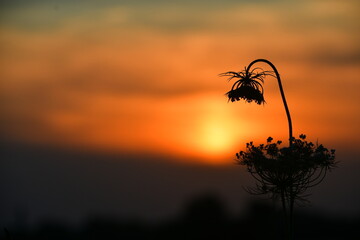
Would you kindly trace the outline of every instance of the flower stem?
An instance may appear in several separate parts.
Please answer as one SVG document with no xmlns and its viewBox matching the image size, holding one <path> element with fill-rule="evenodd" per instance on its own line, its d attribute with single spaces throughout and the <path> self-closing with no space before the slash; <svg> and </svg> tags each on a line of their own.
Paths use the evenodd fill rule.
<svg viewBox="0 0 360 240">
<path fill-rule="evenodd" d="M 256 59 L 249 64 L 246 70 L 247 71 L 250 69 L 252 65 L 258 62 L 262 62 L 266 63 L 271 66 L 272 70 L 273 69 L 277 79 L 281 95 L 285 109 L 287 117 L 289 128 L 289 146 L 292 146 L 293 137 L 292 132 L 292 123 L 290 113 L 287 104 L 281 81 L 280 76 L 275 66 L 269 61 L 265 59 Z"/>
</svg>

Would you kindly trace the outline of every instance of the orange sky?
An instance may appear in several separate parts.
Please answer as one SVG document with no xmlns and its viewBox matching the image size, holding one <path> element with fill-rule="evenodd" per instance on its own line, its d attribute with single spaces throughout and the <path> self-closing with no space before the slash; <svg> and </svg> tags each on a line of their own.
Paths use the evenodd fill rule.
<svg viewBox="0 0 360 240">
<path fill-rule="evenodd" d="M 101 4 L 91 0 L 87 5 L 77 1 L 50 2 L 38 1 L 31 6 L 21 1 L 17 4 L 5 4 L 0 11 L 0 64 L 1 130 L 6 140 L 74 147 L 88 147 L 105 151 L 147 152 L 199 158 L 210 163 L 222 161 L 231 162 L 232 156 L 249 141 L 264 142 L 268 136 L 283 140 L 287 138 L 287 123 L 276 81 L 270 77 L 265 80 L 265 99 L 268 103 L 263 106 L 241 102 L 229 103 L 224 95 L 232 85 L 218 76 L 219 72 L 240 71 L 255 58 L 265 58 L 273 62 L 280 72 L 293 121 L 294 134 L 306 133 L 312 141 L 318 140 L 331 148 L 356 149 L 360 142 L 360 94 L 359 5 L 358 1 L 315 1 L 260 3 L 226 1 L 222 6 L 213 1 L 209 5 L 187 2 L 175 4 L 165 4 L 159 0 L 151 5 L 108 1 Z M 265 69 L 270 70 L 266 65 L 258 64 Z"/>
</svg>

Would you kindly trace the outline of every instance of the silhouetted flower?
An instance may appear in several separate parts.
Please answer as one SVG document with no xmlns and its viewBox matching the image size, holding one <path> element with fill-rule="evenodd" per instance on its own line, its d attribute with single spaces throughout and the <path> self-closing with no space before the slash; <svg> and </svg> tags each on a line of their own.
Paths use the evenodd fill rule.
<svg viewBox="0 0 360 240">
<path fill-rule="evenodd" d="M 255 194 L 271 194 L 272 197 L 282 197 L 289 205 L 294 201 L 306 201 L 304 192 L 309 188 L 319 184 L 324 178 L 327 172 L 336 166 L 335 155 L 335 150 L 329 150 L 322 145 L 316 145 L 311 142 L 306 141 L 306 136 L 302 133 L 299 139 L 294 139 L 292 146 L 280 148 L 281 140 L 274 143 L 270 143 L 273 139 L 269 137 L 266 145 L 262 144 L 256 146 L 251 142 L 246 145 L 246 151 L 242 151 L 236 154 L 238 164 L 246 166 L 249 173 L 254 177 L 257 182 L 255 188 L 249 188 L 248 191 Z"/>
<path fill-rule="evenodd" d="M 246 67 L 245 70 L 240 72 L 233 72 L 231 71 L 220 74 L 220 76 L 225 76 L 229 77 L 229 81 L 233 79 L 238 79 L 233 85 L 230 91 L 226 93 L 226 94 L 230 102 L 238 101 L 242 99 L 250 103 L 250 102 L 254 101 L 259 105 L 265 102 L 263 94 L 263 88 L 262 84 L 265 76 L 269 75 L 273 76 L 271 71 L 263 71 L 260 68 L 256 68 L 250 71 Z M 258 69 L 262 71 L 256 72 L 254 71 Z"/>
<path fill-rule="evenodd" d="M 301 134 L 298 139 L 294 138 L 292 132 L 292 123 L 289 109 L 286 100 L 279 73 L 273 63 L 265 59 L 256 59 L 249 64 L 242 72 L 235 72 L 231 71 L 220 74 L 220 76 L 227 76 L 229 81 L 235 78 L 236 80 L 230 91 L 226 93 L 229 101 L 239 101 L 242 99 L 249 103 L 253 101 L 260 105 L 265 102 L 263 94 L 264 90 L 262 85 L 266 76 L 271 76 L 277 79 L 280 92 L 283 102 L 288 122 L 289 130 L 289 146 L 280 148 L 281 141 L 273 142 L 273 138 L 269 137 L 266 144 L 262 144 L 255 146 L 252 142 L 246 143 L 246 151 L 241 151 L 236 154 L 237 162 L 241 165 L 246 166 L 247 170 L 256 179 L 256 184 L 254 188 L 249 188 L 248 191 L 254 194 L 269 194 L 273 197 L 280 197 L 284 214 L 288 238 L 292 240 L 293 234 L 293 211 L 295 201 L 306 201 L 304 193 L 307 189 L 321 183 L 327 172 L 336 166 L 335 157 L 335 150 L 329 150 L 322 145 L 315 144 L 306 141 L 306 135 Z M 266 63 L 271 67 L 273 71 L 264 71 L 260 68 L 250 69 L 254 64 L 259 62 Z"/>
</svg>

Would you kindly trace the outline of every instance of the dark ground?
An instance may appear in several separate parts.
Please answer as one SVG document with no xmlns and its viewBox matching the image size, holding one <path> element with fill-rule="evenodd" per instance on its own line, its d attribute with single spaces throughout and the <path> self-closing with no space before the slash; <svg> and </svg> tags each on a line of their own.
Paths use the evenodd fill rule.
<svg viewBox="0 0 360 240">
<path fill-rule="evenodd" d="M 212 167 L 176 164 L 156 156 L 111 156 L 89 152 L 81 152 L 12 144 L 0 141 L 1 166 L 0 171 L 0 239 L 35 239 L 39 240 L 76 239 L 180 239 L 282 239 L 283 233 L 282 213 L 268 200 L 250 201 L 244 200 L 248 195 L 240 186 L 253 183 L 245 171 L 238 166 Z M 315 205 L 308 207 L 296 207 L 295 212 L 295 240 L 328 239 L 358 239 L 360 234 L 359 189 L 359 164 L 357 154 L 341 152 L 338 159 L 341 163 L 339 168 L 329 175 L 323 184 L 314 190 L 314 194 L 310 200 Z M 244 205 L 243 211 L 233 211 L 237 204 Z M 76 220 L 82 218 L 75 224 L 70 220 Z M 325 208 L 319 211 L 319 206 Z"/>
<path fill-rule="evenodd" d="M 154 223 L 129 219 L 125 220 L 103 217 L 91 217 L 83 224 L 77 228 L 72 227 L 62 223 L 49 220 L 32 229 L 26 229 L 25 227 L 17 226 L 10 227 L 3 231 L 1 235 L 1 239 L 14 239 L 18 240 L 25 239 L 55 239 L 90 239 L 183 239 L 257 239 L 283 239 L 283 226 L 281 218 L 281 212 L 275 211 L 273 207 L 267 205 L 265 201 L 253 202 L 249 204 L 247 213 L 242 216 L 234 217 L 228 216 L 221 200 L 215 195 L 204 195 L 190 201 L 178 217 L 164 222 Z M 315 214 L 303 213 L 298 213 L 295 217 L 295 239 L 317 240 L 322 239 L 332 240 L 333 239 L 358 239 L 360 223 L 360 218 L 347 219 L 345 218 L 327 217 Z"/>
</svg>

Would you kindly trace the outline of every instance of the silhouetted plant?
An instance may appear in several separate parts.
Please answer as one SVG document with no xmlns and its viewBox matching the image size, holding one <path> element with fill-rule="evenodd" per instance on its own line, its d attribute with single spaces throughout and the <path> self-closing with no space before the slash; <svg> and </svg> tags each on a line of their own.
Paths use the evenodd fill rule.
<svg viewBox="0 0 360 240">
<path fill-rule="evenodd" d="M 251 142 L 246 144 L 246 151 L 241 151 L 236 154 L 238 164 L 246 166 L 247 170 L 257 181 L 255 188 L 247 188 L 248 192 L 255 194 L 269 194 L 274 198 L 280 197 L 287 206 L 291 206 L 294 201 L 306 201 L 304 193 L 309 188 L 318 185 L 324 178 L 329 170 L 335 167 L 335 150 L 329 150 L 322 145 L 316 145 L 311 142 L 306 141 L 306 136 L 301 134 L 299 139 L 294 139 L 291 147 L 284 147 L 280 148 L 281 140 L 273 144 L 271 136 L 267 140 L 267 144 L 261 144 L 257 147 Z"/>
<path fill-rule="evenodd" d="M 257 59 L 249 64 L 244 71 L 238 72 L 228 72 L 220 74 L 220 76 L 228 76 L 229 80 L 238 79 L 233 85 L 230 91 L 226 93 L 230 102 L 238 101 L 242 99 L 248 102 L 255 101 L 258 105 L 265 102 L 263 95 L 264 90 L 262 85 L 266 76 L 271 76 L 277 78 L 280 91 L 288 120 L 289 132 L 289 147 L 280 147 L 282 141 L 272 142 L 273 138 L 269 137 L 266 144 L 261 144 L 257 147 L 251 142 L 246 144 L 246 151 L 241 151 L 236 154 L 238 164 L 246 166 L 247 170 L 253 177 L 256 181 L 255 187 L 245 189 L 250 193 L 256 195 L 267 194 L 276 199 L 280 197 L 287 226 L 288 239 L 292 239 L 293 235 L 293 211 L 295 202 L 307 202 L 305 192 L 309 188 L 318 185 L 324 178 L 327 172 L 336 166 L 335 157 L 335 150 L 329 150 L 322 145 L 306 141 L 306 136 L 302 134 L 296 140 L 292 135 L 292 123 L 290 114 L 281 82 L 280 76 L 276 68 L 270 61 L 263 59 Z M 258 62 L 263 62 L 268 64 L 272 67 L 273 71 L 264 71 L 258 68 L 251 70 L 251 66 Z"/>
</svg>

